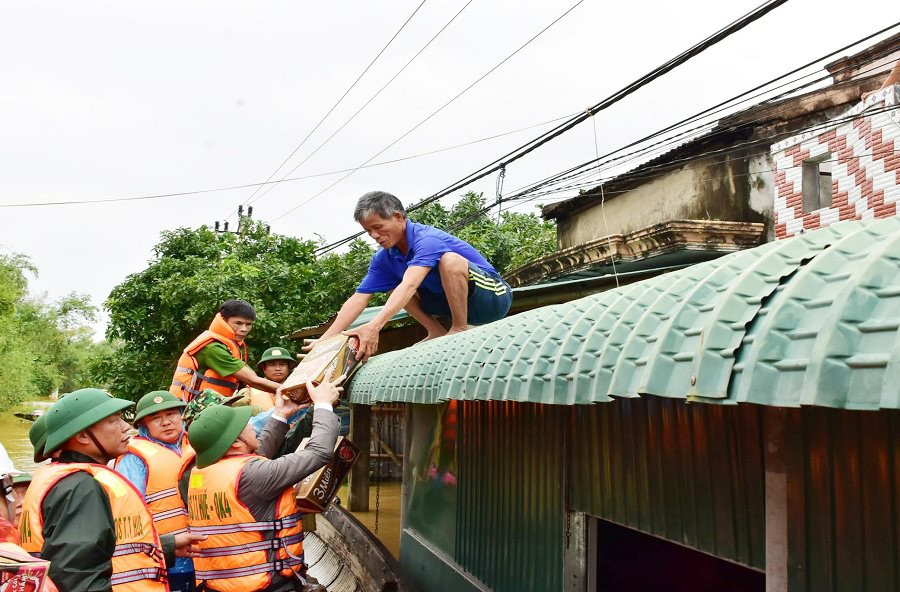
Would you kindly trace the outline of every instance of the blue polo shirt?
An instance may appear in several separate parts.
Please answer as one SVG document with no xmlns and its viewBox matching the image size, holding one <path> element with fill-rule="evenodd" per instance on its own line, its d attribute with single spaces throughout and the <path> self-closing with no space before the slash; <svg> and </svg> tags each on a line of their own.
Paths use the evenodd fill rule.
<svg viewBox="0 0 900 592">
<path fill-rule="evenodd" d="M 435 294 L 444 294 L 439 272 L 436 266 L 443 253 L 451 252 L 459 254 L 491 275 L 499 277 L 496 271 L 479 251 L 465 241 L 434 227 L 406 220 L 406 240 L 409 251 L 404 255 L 396 246 L 388 249 L 381 248 L 372 258 L 368 271 L 356 291 L 367 294 L 387 292 L 397 287 L 401 282 L 404 274 L 409 266 L 419 266 L 431 268 L 419 288 Z"/>
</svg>

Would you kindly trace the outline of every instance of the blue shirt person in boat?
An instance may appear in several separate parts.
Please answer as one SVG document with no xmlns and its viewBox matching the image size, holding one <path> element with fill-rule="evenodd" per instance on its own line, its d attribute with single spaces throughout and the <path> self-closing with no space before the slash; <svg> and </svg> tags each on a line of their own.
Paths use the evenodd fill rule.
<svg viewBox="0 0 900 592">
<path fill-rule="evenodd" d="M 510 288 L 484 256 L 467 242 L 436 228 L 410 221 L 399 199 L 388 193 L 378 191 L 365 194 L 359 199 L 353 217 L 381 247 L 372 259 L 367 273 L 355 292 L 345 303 L 323 339 L 342 332 L 360 339 L 360 358 L 364 360 L 377 352 L 379 330 L 402 308 L 426 328 L 428 339 L 464 331 L 468 326 L 489 323 L 504 317 L 509 309 L 512 297 Z M 373 293 L 390 292 L 390 296 L 381 311 L 371 320 L 355 329 L 346 330 L 367 306 Z M 435 317 L 450 319 L 450 329 L 446 329 Z"/>
</svg>

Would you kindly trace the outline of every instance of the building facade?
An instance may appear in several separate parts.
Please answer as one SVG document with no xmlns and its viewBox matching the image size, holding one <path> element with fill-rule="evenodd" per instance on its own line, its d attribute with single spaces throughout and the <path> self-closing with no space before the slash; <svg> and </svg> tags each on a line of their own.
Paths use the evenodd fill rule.
<svg viewBox="0 0 900 592">
<path fill-rule="evenodd" d="M 774 187 L 775 233 L 778 239 L 825 226 L 841 220 L 855 220 L 887 217 L 897 214 L 897 203 L 900 198 L 900 84 L 874 92 L 864 101 L 823 125 L 774 144 L 771 149 L 775 170 Z"/>
</svg>

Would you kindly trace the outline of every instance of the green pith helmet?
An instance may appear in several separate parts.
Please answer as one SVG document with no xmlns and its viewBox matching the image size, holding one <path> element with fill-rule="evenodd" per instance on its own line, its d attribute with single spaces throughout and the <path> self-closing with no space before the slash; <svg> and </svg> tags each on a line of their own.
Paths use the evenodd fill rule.
<svg viewBox="0 0 900 592">
<path fill-rule="evenodd" d="M 196 454 L 196 466 L 201 469 L 216 463 L 237 439 L 241 432 L 248 424 L 252 411 L 250 407 L 241 407 L 235 408 L 222 405 L 213 405 L 203 410 L 190 425 L 188 432 L 188 439 Z"/>
<path fill-rule="evenodd" d="M 266 350 L 256 365 L 257 371 L 262 371 L 261 366 L 268 361 L 279 360 L 287 360 L 291 369 L 299 363 L 290 352 L 284 348 L 278 347 L 273 347 Z"/>
<path fill-rule="evenodd" d="M 32 480 L 32 475 L 29 473 L 22 473 L 12 477 L 12 484 L 15 485 L 30 483 Z"/>
<path fill-rule="evenodd" d="M 43 454 L 48 455 L 58 449 L 67 441 L 80 432 L 90 427 L 103 419 L 134 405 L 132 402 L 115 398 L 106 392 L 96 388 L 84 388 L 72 392 L 53 405 L 47 413 L 47 436 Z"/>
<path fill-rule="evenodd" d="M 43 413 L 35 420 L 29 430 L 28 436 L 34 450 L 34 463 L 40 463 L 47 459 L 43 452 L 47 437 L 47 413 Z"/>
<path fill-rule="evenodd" d="M 143 396 L 138 402 L 136 406 L 136 413 L 133 424 L 136 425 L 146 416 L 168 409 L 188 407 L 186 403 L 168 391 L 160 391 L 151 392 Z"/>
<path fill-rule="evenodd" d="M 204 409 L 210 406 L 223 404 L 226 398 L 210 389 L 206 389 L 202 392 L 190 400 L 182 414 L 184 422 L 189 425 L 193 420 L 197 418 Z"/>
</svg>

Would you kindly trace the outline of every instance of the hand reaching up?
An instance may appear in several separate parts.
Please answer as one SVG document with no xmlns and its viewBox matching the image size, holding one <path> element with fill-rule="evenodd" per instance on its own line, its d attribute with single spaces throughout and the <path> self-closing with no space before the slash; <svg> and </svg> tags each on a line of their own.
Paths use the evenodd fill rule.
<svg viewBox="0 0 900 592">
<path fill-rule="evenodd" d="M 318 385 L 315 385 L 309 380 L 306 385 L 309 395 L 313 403 L 326 403 L 334 407 L 337 403 L 341 394 L 344 389 L 339 384 L 345 380 L 346 376 L 342 375 L 334 380 L 330 380 L 330 377 L 326 377 L 326 379 Z"/>
</svg>

